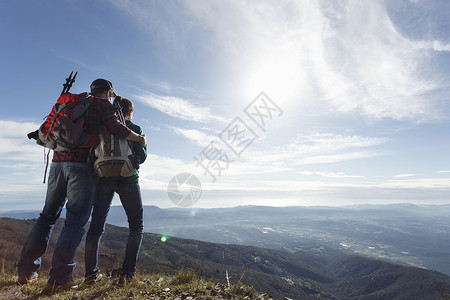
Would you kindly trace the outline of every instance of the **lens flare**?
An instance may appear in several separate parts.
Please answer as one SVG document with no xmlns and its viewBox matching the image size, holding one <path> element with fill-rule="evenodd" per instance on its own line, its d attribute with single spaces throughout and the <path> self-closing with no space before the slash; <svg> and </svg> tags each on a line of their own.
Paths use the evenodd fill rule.
<svg viewBox="0 0 450 300">
<path fill-rule="evenodd" d="M 192 210 L 191 208 L 191 216 L 195 216 L 197 213 L 197 208 L 193 208 Z"/>
</svg>

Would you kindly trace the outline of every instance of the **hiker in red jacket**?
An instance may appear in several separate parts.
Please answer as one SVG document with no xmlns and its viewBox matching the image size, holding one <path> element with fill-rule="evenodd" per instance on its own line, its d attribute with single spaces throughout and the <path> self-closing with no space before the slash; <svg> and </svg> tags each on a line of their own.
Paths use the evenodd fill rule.
<svg viewBox="0 0 450 300">
<path fill-rule="evenodd" d="M 88 221 L 92 208 L 95 189 L 97 181 L 92 168 L 88 161 L 90 147 L 81 147 L 66 151 L 54 151 L 53 159 L 50 167 L 45 205 L 39 217 L 36 221 L 23 248 L 18 265 L 18 283 L 27 284 L 37 280 L 38 276 L 37 272 L 41 264 L 41 256 L 45 253 L 52 230 L 65 204 L 66 207 L 66 217 L 63 228 L 55 246 L 48 282 L 42 293 L 51 293 L 56 291 L 69 290 L 79 286 L 72 279 L 72 272 L 75 267 L 74 255 L 84 233 L 84 226 Z M 89 108 L 86 132 L 92 135 L 99 131 L 99 127 L 104 127 L 117 137 L 137 142 L 143 146 L 147 145 L 145 137 L 135 133 L 119 122 L 116 111 L 110 102 L 116 95 L 110 81 L 102 79 L 96 79 L 90 86 L 91 92 L 95 97 Z"/>
</svg>

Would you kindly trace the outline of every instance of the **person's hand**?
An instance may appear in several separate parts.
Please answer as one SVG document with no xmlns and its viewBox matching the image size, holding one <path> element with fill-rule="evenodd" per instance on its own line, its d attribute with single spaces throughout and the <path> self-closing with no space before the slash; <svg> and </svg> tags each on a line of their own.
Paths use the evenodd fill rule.
<svg viewBox="0 0 450 300">
<path fill-rule="evenodd" d="M 143 147 L 145 147 L 147 143 L 146 140 L 146 136 L 144 135 L 140 135 L 140 139 L 141 139 L 139 142 L 139 144 Z"/>
<path fill-rule="evenodd" d="M 130 134 L 124 139 L 131 141 L 139 143 L 142 147 L 145 147 L 147 142 L 146 139 L 145 135 L 140 135 L 132 131 L 130 131 Z"/>
</svg>

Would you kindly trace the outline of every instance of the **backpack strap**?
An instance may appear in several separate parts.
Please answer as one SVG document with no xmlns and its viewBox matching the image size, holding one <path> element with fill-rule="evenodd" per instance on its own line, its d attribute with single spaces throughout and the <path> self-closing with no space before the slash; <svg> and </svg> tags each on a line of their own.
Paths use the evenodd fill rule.
<svg viewBox="0 0 450 300">
<path fill-rule="evenodd" d="M 118 101 L 117 96 L 113 103 L 114 108 L 115 108 L 119 118 L 120 123 L 125 126 L 126 126 L 126 122 L 122 111 L 122 106 L 120 105 L 120 101 Z M 137 157 L 136 153 L 135 153 L 133 145 L 131 141 L 127 141 L 131 150 L 133 156 L 136 157 Z M 138 166 L 137 169 L 139 168 Z"/>
</svg>

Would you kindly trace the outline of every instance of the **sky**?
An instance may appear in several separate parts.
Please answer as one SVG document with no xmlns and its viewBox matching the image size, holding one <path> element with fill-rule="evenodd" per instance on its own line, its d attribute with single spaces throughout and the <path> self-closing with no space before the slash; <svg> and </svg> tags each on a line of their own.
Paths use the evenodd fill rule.
<svg viewBox="0 0 450 300">
<path fill-rule="evenodd" d="M 342 0 L 219 1 L 215 0 L 178 1 L 122 0 L 85 1 L 80 0 L 4 1 L 0 2 L 0 32 L 1 42 L 0 93 L 3 99 L 0 114 L 0 211 L 31 209 L 42 209 L 47 188 L 42 182 L 44 174 L 44 149 L 26 138 L 26 134 L 38 128 L 61 92 L 64 81 L 71 71 L 79 71 L 71 93 L 86 92 L 94 79 L 103 78 L 110 80 L 118 94 L 133 101 L 135 105 L 133 121 L 142 127 L 147 137 L 149 156 L 140 169 L 140 183 L 144 204 L 167 208 L 188 204 L 195 208 L 231 207 L 241 205 L 304 206 L 405 203 L 424 204 L 450 204 L 450 102 L 450 2 L 445 0 L 398 0 L 394 1 Z"/>
</svg>

